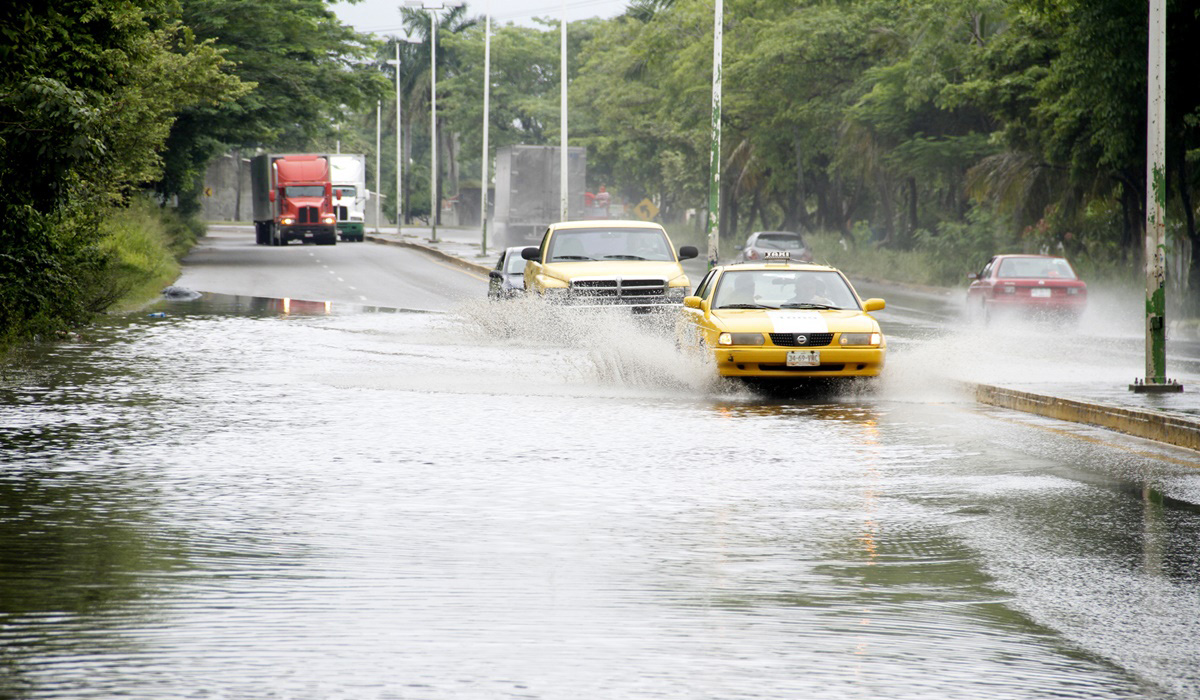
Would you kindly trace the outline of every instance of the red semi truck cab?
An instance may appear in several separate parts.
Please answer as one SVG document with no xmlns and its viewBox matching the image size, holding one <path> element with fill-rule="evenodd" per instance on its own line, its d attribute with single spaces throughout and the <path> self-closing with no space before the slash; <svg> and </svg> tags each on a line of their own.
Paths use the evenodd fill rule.
<svg viewBox="0 0 1200 700">
<path fill-rule="evenodd" d="M 326 158 L 310 154 L 258 155 L 251 164 L 255 206 L 256 242 L 260 244 L 285 245 L 293 239 L 333 246 L 337 242 L 336 215 L 333 204 L 329 165 Z"/>
</svg>

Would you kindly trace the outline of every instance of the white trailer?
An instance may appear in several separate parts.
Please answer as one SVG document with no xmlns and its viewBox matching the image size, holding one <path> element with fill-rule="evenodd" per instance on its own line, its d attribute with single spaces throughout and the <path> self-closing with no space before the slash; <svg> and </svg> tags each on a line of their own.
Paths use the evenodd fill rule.
<svg viewBox="0 0 1200 700">
<path fill-rule="evenodd" d="M 363 241 L 365 232 L 365 214 L 367 197 L 366 180 L 366 156 L 361 154 L 324 154 L 330 165 L 338 234 L 343 241 Z"/>
</svg>

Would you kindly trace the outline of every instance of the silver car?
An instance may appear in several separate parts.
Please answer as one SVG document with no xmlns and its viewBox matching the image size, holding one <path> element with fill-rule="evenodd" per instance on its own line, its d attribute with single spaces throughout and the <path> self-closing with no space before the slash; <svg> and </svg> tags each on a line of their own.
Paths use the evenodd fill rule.
<svg viewBox="0 0 1200 700">
<path fill-rule="evenodd" d="M 761 231 L 750 234 L 744 246 L 739 248 L 740 252 L 738 258 L 738 262 L 748 262 L 763 261 L 765 252 L 772 251 L 786 251 L 790 253 L 790 259 L 795 262 L 812 262 L 813 258 L 811 251 L 801 235 L 795 232 L 781 231 Z"/>
</svg>

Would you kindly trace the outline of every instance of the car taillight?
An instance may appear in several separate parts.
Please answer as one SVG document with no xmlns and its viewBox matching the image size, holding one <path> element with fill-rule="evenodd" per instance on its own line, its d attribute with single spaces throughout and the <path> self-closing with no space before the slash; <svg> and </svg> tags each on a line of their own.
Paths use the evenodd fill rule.
<svg viewBox="0 0 1200 700">
<path fill-rule="evenodd" d="M 748 250 L 746 257 L 749 259 L 757 259 L 760 257 L 758 252 L 752 248 Z"/>
</svg>

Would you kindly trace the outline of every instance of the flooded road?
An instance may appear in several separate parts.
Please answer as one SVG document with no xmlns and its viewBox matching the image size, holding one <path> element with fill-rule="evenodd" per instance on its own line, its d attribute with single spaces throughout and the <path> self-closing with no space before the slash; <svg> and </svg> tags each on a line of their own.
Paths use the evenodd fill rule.
<svg viewBox="0 0 1200 700">
<path fill-rule="evenodd" d="M 164 317 L 115 316 L 73 343 L 31 349 L 0 378 L 0 698 L 1089 698 L 1200 697 L 1200 456 L 1098 431 L 977 406 L 922 374 L 929 361 L 919 337 L 898 338 L 890 378 L 874 394 L 770 400 L 712 380 L 709 367 L 677 354 L 669 337 L 621 316 L 560 320 L 551 327 L 523 304 L 458 303 L 447 313 L 401 313 L 342 305 L 206 295 L 196 302 L 163 302 Z"/>
</svg>

